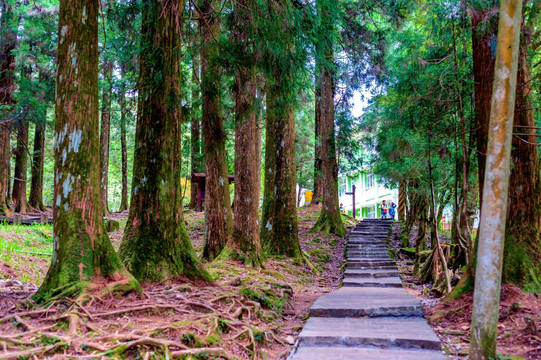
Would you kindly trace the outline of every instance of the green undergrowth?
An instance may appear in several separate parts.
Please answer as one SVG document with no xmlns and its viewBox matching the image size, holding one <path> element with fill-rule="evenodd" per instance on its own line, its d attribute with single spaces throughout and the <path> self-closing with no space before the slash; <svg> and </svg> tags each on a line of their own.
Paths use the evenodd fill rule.
<svg viewBox="0 0 541 360">
<path fill-rule="evenodd" d="M 53 239 L 53 228 L 51 224 L 21 225 L 11 225 L 4 222 L 0 224 L 0 279 L 13 278 L 15 273 L 17 279 L 26 282 L 30 282 L 36 284 L 40 284 L 42 280 L 40 274 L 43 274 L 43 266 L 47 267 L 51 259 Z"/>
</svg>

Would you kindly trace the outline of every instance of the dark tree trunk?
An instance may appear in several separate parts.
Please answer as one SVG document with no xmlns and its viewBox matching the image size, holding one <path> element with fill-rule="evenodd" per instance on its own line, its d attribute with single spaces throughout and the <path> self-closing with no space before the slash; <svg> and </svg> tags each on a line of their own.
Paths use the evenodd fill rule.
<svg viewBox="0 0 541 360">
<path fill-rule="evenodd" d="M 420 252 L 426 250 L 426 240 L 427 218 L 427 213 L 426 200 L 417 204 L 418 207 L 419 221 L 418 231 L 415 242 L 415 264 L 413 273 L 416 277 L 420 268 L 421 261 L 421 257 Z"/>
<path fill-rule="evenodd" d="M 43 203 L 43 186 L 44 164 L 45 139 L 46 127 L 45 118 L 40 123 L 36 124 L 35 129 L 33 153 L 31 172 L 31 185 L 29 201 L 30 206 L 40 211 L 46 211 L 45 207 Z"/>
<path fill-rule="evenodd" d="M 27 196 L 27 175 L 28 153 L 28 141 L 29 137 L 28 133 L 29 127 L 29 123 L 25 121 L 18 127 L 17 136 L 17 145 L 15 153 L 15 164 L 12 197 L 15 212 L 25 213 L 29 211 L 29 208 Z"/>
<path fill-rule="evenodd" d="M 292 100 L 293 94 L 284 91 L 287 85 L 281 83 L 282 79 L 281 75 L 275 75 L 274 79 L 268 80 L 267 95 L 267 129 L 265 159 L 265 183 L 261 235 L 261 240 L 270 253 L 285 255 L 292 257 L 303 258 L 298 236 L 298 226 L 295 201 L 296 193 L 295 140 L 294 108 Z"/>
<path fill-rule="evenodd" d="M 321 160 L 321 184 L 322 206 L 319 218 L 311 231 L 321 231 L 325 234 L 332 233 L 338 236 L 342 237 L 347 233 L 341 217 L 339 208 L 338 191 L 338 167 L 336 157 L 335 124 L 334 111 L 334 83 L 333 72 L 330 68 L 333 63 L 333 53 L 331 48 L 326 51 L 326 58 L 328 66 L 321 69 L 321 78 L 320 87 L 321 91 L 320 108 L 320 122 L 321 144 L 320 154 Z M 320 10 L 325 22 L 329 22 L 328 15 L 329 9 L 322 7 Z"/>
<path fill-rule="evenodd" d="M 111 244 L 104 225 L 102 208 L 100 202 L 100 193 L 99 152 L 99 145 L 97 141 L 99 134 L 98 55 L 98 0 L 60 0 L 57 60 L 57 93 L 55 111 L 55 170 L 53 222 L 54 220 L 54 239 L 52 263 L 42 285 L 34 297 L 37 301 L 44 301 L 56 296 L 73 296 L 80 293 L 93 283 L 97 286 L 106 286 L 108 293 L 123 292 L 140 289 L 138 282 L 127 272 Z"/>
<path fill-rule="evenodd" d="M 141 47 L 138 113 L 136 136 L 136 148 L 134 158 L 133 188 L 129 215 L 124 235 L 120 247 L 120 256 L 136 279 L 148 281 L 162 281 L 183 275 L 189 278 L 209 278 L 194 250 L 187 233 L 184 221 L 181 188 L 181 72 L 182 18 L 185 1 L 180 0 L 165 2 L 158 0 L 153 0 L 144 3 L 142 10 L 142 43 Z"/>
<path fill-rule="evenodd" d="M 191 173 L 199 173 L 204 171 L 203 158 L 201 152 L 201 141 L 200 124 L 201 120 L 198 115 L 200 106 L 200 86 L 193 86 L 192 91 L 192 99 L 191 108 L 189 113 L 191 124 L 190 131 L 191 129 Z M 199 54 L 193 54 L 192 61 L 192 83 L 198 83 L 200 66 L 199 58 Z M 197 182 L 192 182 L 190 189 L 190 200 L 189 207 L 196 210 L 197 204 L 198 186 Z"/>
<path fill-rule="evenodd" d="M 6 114 L 11 110 L 10 108 L 13 104 L 13 97 L 15 61 L 14 49 L 17 47 L 17 39 L 15 31 L 13 27 L 14 16 L 13 11 L 13 5 L 4 0 L 0 2 L 1 7 L 0 28 L 0 104 L 5 107 L 6 111 L 0 112 L 0 215 L 10 215 L 9 204 L 11 200 L 10 194 L 10 158 L 11 154 L 10 141 L 10 123 L 4 120 Z"/>
<path fill-rule="evenodd" d="M 257 139 L 258 133 L 256 98 L 257 94 L 257 79 L 255 66 L 251 65 L 245 66 L 239 62 L 236 73 L 234 89 L 235 107 L 235 161 L 234 230 L 231 244 L 232 250 L 241 253 L 245 263 L 254 266 L 261 266 L 261 248 L 259 234 L 259 217 L 258 213 L 259 197 L 259 173 L 256 147 L 258 143 Z M 236 43 L 241 47 L 243 53 L 248 53 L 248 44 L 249 38 L 248 29 L 253 19 L 249 6 L 249 0 L 238 0 L 235 7 L 236 27 L 233 32 Z M 250 64 L 252 59 L 247 59 Z"/>
<path fill-rule="evenodd" d="M 486 157 L 488 138 L 488 130 L 493 84 L 494 76 L 496 37 L 498 22 L 498 12 L 493 12 L 493 7 L 496 6 L 494 1 L 490 1 L 485 8 L 474 9 L 470 9 L 471 14 L 472 32 L 472 49 L 474 81 L 474 98 L 477 148 L 479 190 L 479 197 L 480 209 L 482 204 Z"/>
<path fill-rule="evenodd" d="M 537 149 L 536 126 L 533 109 L 532 90 L 532 81 L 529 66 L 527 43 L 530 36 L 530 29 L 523 25 L 523 30 L 519 55 L 519 65 L 518 69 L 514 119 L 514 132 L 529 135 L 514 135 L 512 141 L 511 160 L 512 164 L 509 187 L 509 199 L 504 252 L 503 281 L 526 286 L 533 290 L 539 291 L 541 275 L 541 190 L 539 172 L 539 158 Z"/>
<path fill-rule="evenodd" d="M 321 179 L 322 173 L 321 144 L 321 81 L 322 77 L 320 75 L 321 71 L 318 71 L 319 66 L 316 66 L 315 91 L 315 121 L 314 126 L 315 136 L 314 159 L 314 190 L 312 203 L 317 204 L 320 202 L 322 189 L 322 183 Z"/>
<path fill-rule="evenodd" d="M 220 31 L 220 22 L 218 16 L 218 11 L 221 5 L 217 0 L 202 0 L 199 5 L 200 24 L 202 44 L 201 49 L 201 57 L 202 125 L 206 166 L 205 213 L 205 239 L 203 251 L 203 258 L 212 260 L 218 256 L 226 245 L 233 231 L 233 218 L 231 208 L 225 149 L 226 135 L 224 129 L 221 110 L 220 87 L 221 70 L 216 61 L 219 49 L 216 42 Z"/>
<path fill-rule="evenodd" d="M 109 156 L 110 134 L 110 115 L 111 103 L 112 81 L 112 75 L 113 63 L 106 61 L 103 66 L 103 69 L 106 82 L 105 88 L 102 95 L 101 123 L 100 140 L 100 168 L 101 190 L 100 200 L 104 211 L 104 216 L 108 216 L 109 212 L 108 207 L 108 176 Z"/>
<path fill-rule="evenodd" d="M 118 212 L 122 212 L 128 209 L 128 175 L 127 152 L 127 145 L 126 114 L 127 110 L 126 101 L 126 89 L 123 85 L 121 89 L 120 100 L 119 99 L 121 112 L 120 117 L 121 150 L 121 162 L 122 181 L 121 198 L 121 202 L 119 207 Z M 123 68 L 122 75 L 123 77 L 125 74 Z"/>
</svg>

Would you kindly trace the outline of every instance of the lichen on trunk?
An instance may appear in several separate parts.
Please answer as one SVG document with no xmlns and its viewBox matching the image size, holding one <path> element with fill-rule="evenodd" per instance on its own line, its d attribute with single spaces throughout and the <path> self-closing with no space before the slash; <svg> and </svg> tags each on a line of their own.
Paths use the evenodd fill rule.
<svg viewBox="0 0 541 360">
<path fill-rule="evenodd" d="M 192 279 L 198 278 L 209 279 L 189 240 L 184 221 L 181 188 L 181 84 L 180 74 L 182 37 L 181 30 L 184 0 L 166 2 L 154 0 L 145 3 L 142 9 L 142 37 L 141 50 L 138 113 L 135 143 L 134 170 L 130 211 L 124 235 L 120 247 L 120 255 L 127 267 L 137 279 L 148 281 L 163 281 L 183 275 Z"/>
<path fill-rule="evenodd" d="M 33 298 L 38 301 L 45 301 L 58 295 L 74 296 L 89 288 L 94 289 L 94 286 L 114 286 L 110 291 L 120 290 L 124 292 L 140 289 L 138 282 L 127 272 L 111 244 L 105 228 L 99 199 L 100 187 L 99 162 L 94 161 L 99 155 L 98 136 L 99 132 L 98 105 L 98 0 L 82 0 L 74 1 L 62 0 L 60 4 L 59 17 L 58 57 L 55 135 L 54 153 L 55 157 L 54 206 L 53 210 L 54 234 L 53 255 L 51 265 L 43 283 Z"/>
</svg>

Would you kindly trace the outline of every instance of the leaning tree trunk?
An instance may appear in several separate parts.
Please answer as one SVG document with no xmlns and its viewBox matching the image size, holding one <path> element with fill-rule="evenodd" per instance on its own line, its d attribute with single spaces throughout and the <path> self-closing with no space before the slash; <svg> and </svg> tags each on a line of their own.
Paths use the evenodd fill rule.
<svg viewBox="0 0 541 360">
<path fill-rule="evenodd" d="M 138 116 L 135 142 L 140 145 L 135 148 L 133 186 L 129 217 L 119 251 L 122 259 L 133 275 L 139 280 L 152 281 L 163 281 L 183 275 L 193 279 L 198 278 L 209 279 L 189 240 L 184 221 L 181 187 L 181 71 L 182 19 L 185 0 L 178 0 L 165 3 L 159 0 L 145 2 L 142 9 L 142 43 L 141 47 Z M 155 69 L 160 69 L 159 75 L 155 74 Z M 161 81 L 155 80 L 158 75 Z"/>
<path fill-rule="evenodd" d="M 123 85 L 120 90 L 120 118 L 121 152 L 121 175 L 122 179 L 121 200 L 118 212 L 122 212 L 128 209 L 128 175 L 127 152 L 127 145 L 126 114 L 127 110 L 126 103 L 126 87 Z M 125 75 L 123 65 L 122 68 L 122 77 L 126 76 Z"/>
<path fill-rule="evenodd" d="M 202 0 L 199 5 L 201 37 L 202 41 L 201 50 L 201 73 L 202 109 L 203 113 L 202 122 L 202 127 L 204 138 L 204 149 L 206 165 L 205 214 L 205 238 L 203 252 L 203 258 L 212 260 L 218 256 L 226 245 L 233 230 L 233 219 L 230 199 L 225 147 L 226 134 L 224 130 L 221 108 L 220 87 L 221 69 L 217 62 L 219 48 L 217 43 L 220 27 L 218 12 L 221 5 L 217 0 Z"/>
<path fill-rule="evenodd" d="M 99 125 L 98 64 L 98 0 L 60 0 L 57 60 L 57 93 L 55 111 L 55 138 L 54 153 L 55 159 L 54 206 L 53 210 L 54 232 L 53 255 L 51 265 L 43 283 L 34 297 L 37 301 L 44 301 L 56 296 L 74 296 L 92 285 L 93 289 L 106 286 L 108 293 L 125 292 L 140 288 L 138 283 L 126 270 L 112 246 L 105 228 L 100 200 L 100 181 L 99 164 L 96 160 L 99 155 Z"/>
<path fill-rule="evenodd" d="M 28 153 L 28 144 L 29 134 L 28 136 L 29 125 L 27 121 L 23 121 L 25 122 L 19 125 L 17 133 L 17 145 L 15 153 L 15 164 L 12 197 L 15 212 L 25 213 L 29 211 L 29 206 L 27 196 L 27 175 Z"/>
<path fill-rule="evenodd" d="M 108 216 L 109 212 L 108 207 L 108 178 L 109 156 L 110 134 L 110 124 L 112 81 L 112 74 L 113 64 L 107 60 L 103 65 L 103 69 L 106 83 L 103 91 L 102 98 L 101 123 L 100 140 L 100 168 L 101 190 L 100 198 L 102 206 L 104 210 L 104 216 Z"/>
<path fill-rule="evenodd" d="M 5 111 L 0 112 L 0 215 L 11 215 L 9 207 L 11 200 L 9 196 L 10 182 L 9 172 L 11 151 L 10 146 L 10 126 L 9 122 L 5 121 L 6 114 L 10 111 L 13 104 L 13 99 L 15 60 L 14 50 L 17 45 L 17 37 L 12 24 L 14 15 L 13 6 L 6 1 L 0 2 L 1 7 L 0 26 L 0 105 L 4 106 Z"/>
<path fill-rule="evenodd" d="M 199 53 L 192 54 L 192 99 L 190 113 L 191 149 L 191 173 L 199 173 L 204 171 L 204 164 L 202 164 L 200 123 L 201 121 L 198 115 L 200 106 L 200 86 L 194 86 L 194 84 L 198 82 L 200 66 L 199 57 Z M 197 205 L 198 189 L 198 182 L 192 182 L 190 189 L 190 200 L 189 207 L 192 209 L 196 209 Z"/>
<path fill-rule="evenodd" d="M 44 164 L 45 138 L 46 126 L 45 117 L 41 122 L 37 123 L 35 129 L 33 155 L 31 170 L 31 185 L 29 201 L 30 206 L 40 211 L 46 211 L 45 207 L 43 203 L 43 186 Z"/>
<path fill-rule="evenodd" d="M 259 171 L 256 145 L 258 133 L 256 98 L 257 94 L 257 75 L 255 66 L 239 64 L 235 76 L 234 94 L 235 102 L 235 162 L 234 229 L 231 241 L 231 250 L 239 253 L 247 264 L 259 267 L 261 263 L 261 247 L 259 235 L 259 216 L 258 212 L 259 200 Z M 248 0 L 238 0 L 235 6 L 236 26 L 233 33 L 236 42 L 242 51 L 249 54 L 248 49 L 250 37 L 247 29 L 253 21 L 253 16 L 250 11 Z"/>
<path fill-rule="evenodd" d="M 332 50 L 328 49 L 326 56 L 329 66 L 321 69 L 321 78 L 320 87 L 321 91 L 320 110 L 321 150 L 320 149 L 321 165 L 321 182 L 322 206 L 319 218 L 311 230 L 312 231 L 321 231 L 325 234 L 332 233 L 341 237 L 347 233 L 341 217 L 339 208 L 338 191 L 338 169 L 336 157 L 335 125 L 334 112 L 334 85 L 333 72 L 329 68 L 333 62 Z M 322 14 L 324 17 L 328 10 L 323 8 Z"/>
<path fill-rule="evenodd" d="M 519 64 L 517 78 L 517 86 L 514 117 L 514 132 L 525 135 L 515 135 L 512 140 L 511 160 L 512 164 L 509 187 L 509 200 L 504 252 L 503 281 L 527 286 L 537 286 L 538 291 L 541 278 L 541 190 L 539 171 L 539 159 L 537 147 L 534 112 L 534 106 L 532 98 L 532 81 L 529 66 L 527 43 L 530 30 L 524 25 L 519 56 Z"/>
</svg>

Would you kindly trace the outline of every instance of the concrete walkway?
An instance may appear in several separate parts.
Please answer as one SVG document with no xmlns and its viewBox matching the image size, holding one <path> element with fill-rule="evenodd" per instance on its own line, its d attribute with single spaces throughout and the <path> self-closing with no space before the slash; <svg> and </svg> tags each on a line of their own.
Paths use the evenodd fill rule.
<svg viewBox="0 0 541 360">
<path fill-rule="evenodd" d="M 390 220 L 374 219 L 365 219 L 359 223 L 350 234 L 347 249 L 347 263 L 342 287 L 317 299 L 310 309 L 310 316 L 299 337 L 296 348 L 290 358 L 292 360 L 353 360 L 360 359 L 377 360 L 381 359 L 420 360 L 444 360 L 440 342 L 422 316 L 422 306 L 418 299 L 404 290 L 395 262 L 389 257 L 386 241 L 391 224 Z"/>
</svg>

